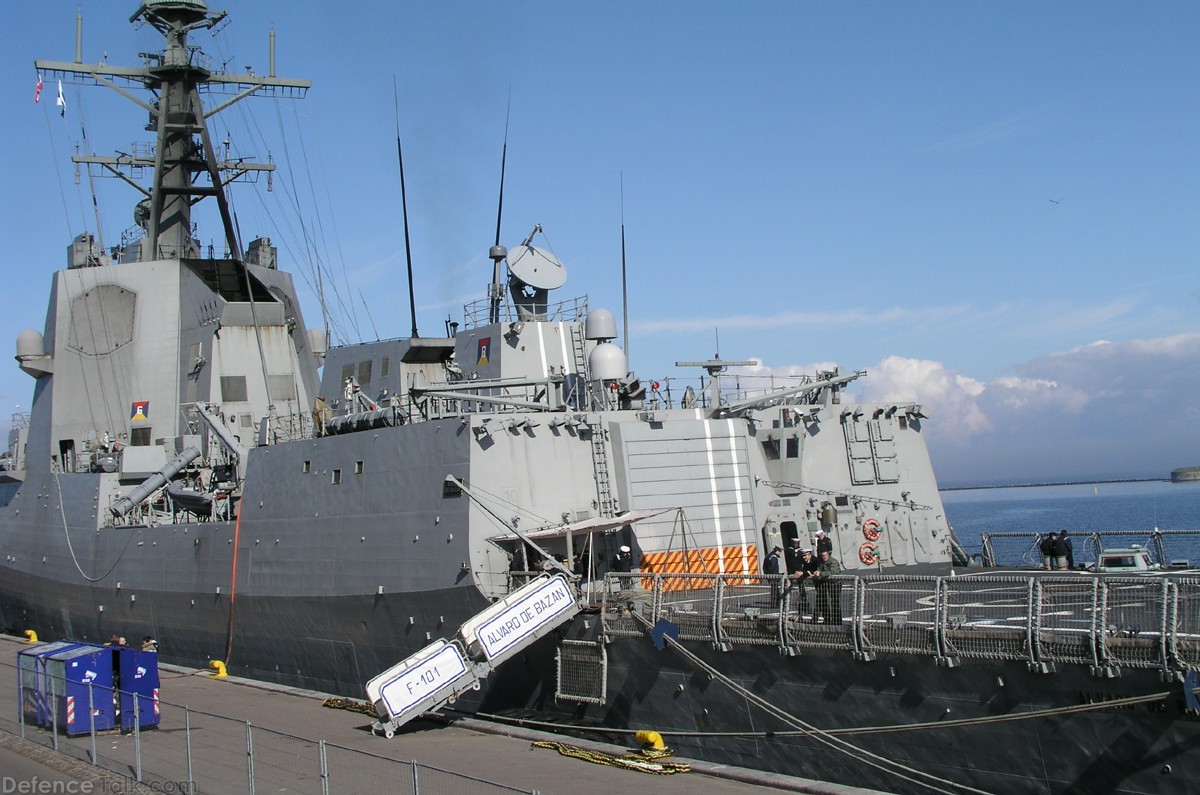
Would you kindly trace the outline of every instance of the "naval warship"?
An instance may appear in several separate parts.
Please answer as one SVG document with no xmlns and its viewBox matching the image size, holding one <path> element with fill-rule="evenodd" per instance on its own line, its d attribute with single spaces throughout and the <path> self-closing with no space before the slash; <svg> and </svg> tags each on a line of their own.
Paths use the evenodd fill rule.
<svg viewBox="0 0 1200 795">
<path fill-rule="evenodd" d="M 678 363 L 704 373 L 704 387 L 674 395 L 629 368 L 612 312 L 565 293 L 566 267 L 531 235 L 509 250 L 496 242 L 481 260 L 481 296 L 437 337 L 406 338 L 330 347 L 324 331 L 306 327 L 296 289 L 267 236 L 242 243 L 228 200 L 239 180 L 274 167 L 225 156 L 208 129 L 209 117 L 250 96 L 302 99 L 309 82 L 266 73 L 226 73 L 189 40 L 225 18 L 201 0 L 144 0 L 130 19 L 161 33 L 164 47 L 133 67 L 37 60 L 38 78 L 105 87 L 146 109 L 154 139 L 128 154 L 74 156 L 86 169 L 122 178 L 130 185 L 138 225 L 113 248 L 84 231 L 68 244 L 66 267 L 53 275 L 45 327 L 17 337 L 17 363 L 35 381 L 29 416 L 16 424 L 0 485 L 0 624 L 47 639 L 153 635 L 167 661 L 201 667 L 216 659 L 239 675 L 373 700 L 387 736 L 415 711 L 443 708 L 575 734 L 655 730 L 682 756 L 895 792 L 1194 792 L 1200 753 L 1195 687 L 1200 658 L 1200 581 L 1185 576 L 1113 577 L 953 570 L 956 549 L 925 444 L 926 412 L 918 402 L 867 404 L 852 400 L 846 387 L 866 373 L 834 370 L 759 388 L 727 374 L 745 363 L 715 358 Z M 774 548 L 812 545 L 824 538 L 842 574 L 808 581 L 762 572 Z M 215 204 L 226 250 L 198 244 L 191 208 Z"/>
</svg>

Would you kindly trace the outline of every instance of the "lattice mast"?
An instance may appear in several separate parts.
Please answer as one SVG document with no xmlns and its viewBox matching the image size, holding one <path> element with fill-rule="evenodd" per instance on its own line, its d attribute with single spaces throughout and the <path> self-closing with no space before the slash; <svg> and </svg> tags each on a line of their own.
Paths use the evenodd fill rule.
<svg viewBox="0 0 1200 795">
<path fill-rule="evenodd" d="M 273 172 L 274 165 L 218 158 L 207 128 L 206 118 L 257 92 L 301 99 L 311 85 L 310 81 L 280 78 L 274 76 L 274 37 L 272 32 L 269 75 L 215 73 L 200 48 L 188 45 L 187 38 L 192 29 L 212 28 L 226 17 L 226 12 L 209 12 L 204 0 L 147 0 L 129 20 L 148 24 L 164 35 L 165 49 L 160 53 L 143 53 L 145 66 L 138 68 L 83 63 L 78 30 L 75 63 L 39 60 L 34 63 L 40 73 L 68 82 L 105 85 L 149 112 L 151 130 L 157 134 L 153 153 L 110 156 L 76 155 L 75 163 L 97 164 L 128 183 L 145 196 L 137 210 L 137 221 L 146 231 L 149 250 L 143 252 L 142 259 L 199 256 L 192 236 L 191 207 L 208 195 L 217 198 L 228 248 L 235 259 L 241 251 L 223 187 L 250 172 Z M 201 93 L 232 93 L 230 98 L 206 110 L 200 98 Z M 152 169 L 152 181 L 148 189 L 135 181 L 134 175 L 144 168 Z M 155 96 L 149 103 L 125 89 L 143 88 Z"/>
</svg>

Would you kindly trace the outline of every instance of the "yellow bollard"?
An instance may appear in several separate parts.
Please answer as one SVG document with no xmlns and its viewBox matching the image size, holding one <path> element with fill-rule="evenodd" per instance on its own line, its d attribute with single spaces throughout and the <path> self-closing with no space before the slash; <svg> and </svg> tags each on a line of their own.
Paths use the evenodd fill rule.
<svg viewBox="0 0 1200 795">
<path fill-rule="evenodd" d="M 226 666 L 224 662 L 217 660 L 213 660 L 208 664 L 211 668 L 215 669 L 216 673 L 210 675 L 209 678 L 215 678 L 219 679 L 226 678 L 227 676 Z"/>
<path fill-rule="evenodd" d="M 27 639 L 25 643 L 30 643 L 30 644 L 38 642 L 38 637 L 36 632 L 30 629 L 24 631 L 24 634 Z"/>
<path fill-rule="evenodd" d="M 654 750 L 662 750 L 666 747 L 661 736 L 657 731 L 643 730 L 639 730 L 635 736 L 637 740 L 647 747 Z"/>
</svg>

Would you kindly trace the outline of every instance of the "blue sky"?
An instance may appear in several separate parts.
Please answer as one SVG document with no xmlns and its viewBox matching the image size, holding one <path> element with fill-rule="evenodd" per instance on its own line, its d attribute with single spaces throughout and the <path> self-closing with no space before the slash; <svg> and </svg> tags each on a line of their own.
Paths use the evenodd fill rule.
<svg viewBox="0 0 1200 795">
<path fill-rule="evenodd" d="M 244 237 L 269 233 L 304 290 L 307 326 L 322 324 L 311 286 L 314 258 L 336 276 L 335 329 L 343 341 L 407 335 L 410 326 L 395 148 L 398 100 L 421 332 L 432 337 L 488 282 L 506 109 L 511 98 L 503 243 L 515 246 L 537 222 L 570 275 L 564 291 L 619 312 L 622 207 L 627 245 L 631 366 L 645 379 L 696 379 L 673 363 L 714 355 L 762 362 L 756 373 L 789 374 L 833 364 L 869 372 L 856 391 L 870 399 L 918 399 L 930 408 L 929 443 L 940 478 L 950 484 L 1166 474 L 1173 467 L 1200 463 L 1200 154 L 1200 6 L 1192 2 L 542 3 L 227 2 L 230 24 L 192 39 L 230 70 L 267 69 L 268 29 L 276 30 L 277 74 L 314 80 L 308 100 L 280 105 L 253 98 L 220 115 L 214 131 L 239 153 L 278 163 L 273 194 L 242 187 L 233 195 Z M 109 90 L 64 86 L 69 113 L 58 117 L 53 86 L 33 105 L 34 58 L 72 59 L 76 9 L 84 14 L 84 59 L 136 66 L 136 52 L 158 47 L 155 36 L 127 24 L 136 2 L 19 3 L 6 10 L 0 211 L 8 277 L 3 316 L 12 340 L 22 328 L 42 328 L 50 278 L 74 233 L 95 227 L 86 177 L 77 189 L 68 157 L 85 129 L 95 151 L 108 154 L 139 138 L 143 112 Z M 97 196 L 109 245 L 131 224 L 132 191 L 115 180 L 97 180 Z M 0 401 L 27 406 L 33 382 L 12 364 L 0 373 Z M 201 241 L 217 239 L 220 226 L 202 219 Z"/>
</svg>

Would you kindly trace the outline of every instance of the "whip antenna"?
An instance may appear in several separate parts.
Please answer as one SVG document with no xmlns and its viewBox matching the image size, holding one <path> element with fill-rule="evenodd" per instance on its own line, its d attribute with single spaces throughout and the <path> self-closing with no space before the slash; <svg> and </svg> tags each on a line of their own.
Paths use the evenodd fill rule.
<svg viewBox="0 0 1200 795">
<path fill-rule="evenodd" d="M 402 204 L 402 209 L 408 282 L 410 302 L 411 330 L 411 337 L 418 338 L 417 324 L 415 306 L 415 292 L 410 241 L 406 202 L 406 195 L 398 112 L 398 94 L 395 75 L 393 81 L 396 124 L 396 136 Z"/>
<path fill-rule="evenodd" d="M 500 263 L 507 255 L 507 251 L 500 243 L 504 186 L 507 146 L 507 138 L 511 108 L 511 89 L 507 108 L 500 180 L 500 185 L 496 227 L 495 242 L 489 253 L 489 257 L 493 260 L 493 278 L 490 291 L 489 322 L 494 323 L 499 322 L 501 296 L 502 295 Z"/>
<path fill-rule="evenodd" d="M 626 358 L 628 362 L 630 349 L 629 334 L 627 290 L 625 233 L 623 195 L 623 171 L 620 176 L 620 201 L 621 223 L 621 264 L 622 298 L 623 332 L 623 340 Z"/>
</svg>

